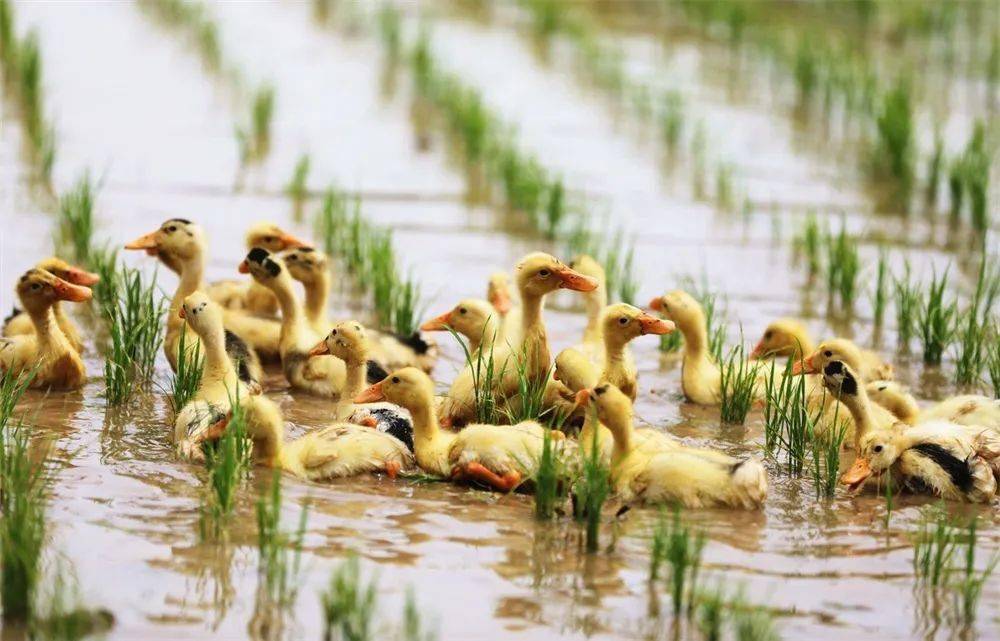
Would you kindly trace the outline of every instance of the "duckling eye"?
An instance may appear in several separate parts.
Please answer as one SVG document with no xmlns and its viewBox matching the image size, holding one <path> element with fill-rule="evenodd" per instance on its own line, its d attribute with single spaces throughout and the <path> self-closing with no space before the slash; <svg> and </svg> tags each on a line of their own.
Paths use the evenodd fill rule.
<svg viewBox="0 0 1000 641">
<path fill-rule="evenodd" d="M 598 395 L 603 395 L 607 389 L 606 386 L 603 386 L 595 388 L 595 393 Z"/>
<path fill-rule="evenodd" d="M 873 449 L 874 452 L 877 453 L 881 453 L 883 450 L 883 446 L 881 445 L 876 445 Z"/>
<path fill-rule="evenodd" d="M 770 340 L 773 334 L 773 332 L 771 331 L 767 331 L 766 333 L 765 331 L 764 337 L 765 339 Z"/>
<path fill-rule="evenodd" d="M 169 225 L 166 230 L 168 233 L 172 233 L 177 231 L 177 227 L 174 225 Z"/>
<path fill-rule="evenodd" d="M 880 391 L 885 391 L 887 388 L 887 386 L 883 385 L 876 388 Z"/>
<path fill-rule="evenodd" d="M 463 307 L 459 309 L 459 313 L 464 315 L 465 314 L 468 312 L 467 308 Z"/>
<path fill-rule="evenodd" d="M 362 329 L 360 325 L 355 325 L 354 327 L 356 331 L 362 331 Z"/>
<path fill-rule="evenodd" d="M 293 254 L 291 254 L 287 256 L 287 260 L 290 262 L 297 261 L 298 259 L 297 255 Z"/>
<path fill-rule="evenodd" d="M 270 235 L 263 238 L 264 242 L 269 243 L 273 242 L 275 239 L 275 237 Z"/>
<path fill-rule="evenodd" d="M 831 350 L 827 350 L 824 352 L 824 356 L 828 357 L 828 358 L 833 356 L 831 355 L 833 355 Z"/>
<path fill-rule="evenodd" d="M 41 285 L 38 283 L 34 283 L 30 286 L 33 291 L 37 291 L 41 289 Z"/>
<path fill-rule="evenodd" d="M 543 269 L 538 272 L 539 277 L 546 278 L 550 275 L 550 270 L 546 269 Z"/>
<path fill-rule="evenodd" d="M 396 384 L 400 383 L 400 380 L 398 376 L 393 376 L 391 380 L 392 383 Z"/>
<path fill-rule="evenodd" d="M 628 324 L 629 320 L 627 317 L 623 317 L 619 318 L 619 323 L 620 325 L 624 325 Z"/>
<path fill-rule="evenodd" d="M 333 335 L 337 335 L 338 331 L 337 329 L 333 329 L 331 333 Z"/>
</svg>

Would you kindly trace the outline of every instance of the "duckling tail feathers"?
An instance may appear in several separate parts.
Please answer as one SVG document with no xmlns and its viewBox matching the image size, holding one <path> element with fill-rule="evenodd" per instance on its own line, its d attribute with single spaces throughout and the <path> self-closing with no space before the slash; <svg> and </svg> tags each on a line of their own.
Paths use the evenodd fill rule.
<svg viewBox="0 0 1000 641">
<path fill-rule="evenodd" d="M 768 486 L 766 471 L 760 462 L 753 458 L 740 461 L 733 465 L 730 473 L 737 498 L 744 507 L 752 509 L 760 507 L 766 498 Z"/>
</svg>

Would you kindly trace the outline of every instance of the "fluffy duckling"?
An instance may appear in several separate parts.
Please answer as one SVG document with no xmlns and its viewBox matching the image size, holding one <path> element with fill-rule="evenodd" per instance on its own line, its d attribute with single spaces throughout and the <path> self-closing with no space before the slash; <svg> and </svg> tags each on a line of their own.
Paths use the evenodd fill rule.
<svg viewBox="0 0 1000 641">
<path fill-rule="evenodd" d="M 628 397 L 612 385 L 602 383 L 591 389 L 580 392 L 580 402 L 589 404 L 603 425 L 609 429 L 614 441 L 611 458 L 611 479 L 616 492 L 624 503 L 657 504 L 679 503 L 689 508 L 714 507 L 728 507 L 746 509 L 759 509 L 767 496 L 767 478 L 763 466 L 754 459 L 740 460 L 712 450 L 675 446 L 662 440 L 637 437 L 633 427 L 632 404 Z"/>
<path fill-rule="evenodd" d="M 720 401 L 721 379 L 721 370 L 711 355 L 708 343 L 706 320 L 701 305 L 687 292 L 680 290 L 674 290 L 651 301 L 649 306 L 673 322 L 684 337 L 684 348 L 682 366 L 682 390 L 688 401 L 703 405 L 717 405 Z"/>
<path fill-rule="evenodd" d="M 637 393 L 637 373 L 628 343 L 634 339 L 646 334 L 661 335 L 669 333 L 676 328 L 673 322 L 656 318 L 631 305 L 620 303 L 606 307 L 602 315 L 602 341 L 604 348 L 601 371 L 588 361 L 582 352 L 577 356 L 571 353 L 577 351 L 571 348 L 563 352 L 571 352 L 563 361 L 564 365 L 571 362 L 575 371 L 574 382 L 583 382 L 584 386 L 575 388 L 566 381 L 562 381 L 575 391 L 593 386 L 599 381 L 606 381 L 615 386 L 634 401 Z"/>
<path fill-rule="evenodd" d="M 750 359 L 775 358 L 783 358 L 794 357 L 799 360 L 805 355 L 810 354 L 815 350 L 815 346 L 810 337 L 807 328 L 801 321 L 791 318 L 781 318 L 768 325 L 763 334 L 751 353 Z"/>
<path fill-rule="evenodd" d="M 602 321 L 604 312 L 608 304 L 608 298 L 605 269 L 592 257 L 582 253 L 569 262 L 569 268 L 593 279 L 597 284 L 596 288 L 583 294 L 587 320 L 581 343 L 573 347 L 596 365 L 601 366 L 605 350 Z"/>
<path fill-rule="evenodd" d="M 489 277 L 487 292 L 487 300 L 497 313 L 499 320 L 500 337 L 502 341 L 517 344 L 521 342 L 522 311 L 520 306 L 514 304 L 510 288 L 509 277 L 506 272 L 496 272 Z"/>
<path fill-rule="evenodd" d="M 85 365 L 56 321 L 53 306 L 57 301 L 84 302 L 93 297 L 90 289 L 67 282 L 44 270 L 34 268 L 23 274 L 16 285 L 16 292 L 23 308 L 28 315 L 34 328 L 34 333 L 0 338 L 0 370 L 17 376 L 23 373 L 33 373 L 30 388 L 77 389 L 84 384 L 86 376 Z"/>
<path fill-rule="evenodd" d="M 124 246 L 127 250 L 142 250 L 174 268 L 179 276 L 179 282 L 170 303 L 164 339 L 164 351 L 171 368 L 176 372 L 178 351 L 187 324 L 178 316 L 185 297 L 199 290 L 204 291 L 203 280 L 206 242 L 200 226 L 186 219 L 174 218 L 166 221 L 155 231 L 140 237 Z M 244 380 L 252 384 L 259 384 L 263 376 L 259 358 L 276 357 L 280 326 L 274 320 L 264 320 L 234 311 L 223 311 L 223 322 L 227 332 L 226 341 L 227 350 Z M 184 340 L 186 348 L 193 349 L 198 339 L 186 333 Z"/>
<path fill-rule="evenodd" d="M 305 317 L 303 307 L 293 292 L 293 281 L 281 259 L 261 248 L 255 248 L 249 252 L 238 268 L 241 273 L 249 273 L 257 282 L 266 287 L 276 295 L 281 309 L 281 327 L 279 347 L 283 373 L 292 387 L 315 395 L 327 397 L 338 401 L 345 398 L 351 381 L 345 361 L 330 355 L 321 355 L 310 358 L 310 352 L 323 337 L 314 331 Z M 356 374 L 364 377 L 364 369 Z"/>
<path fill-rule="evenodd" d="M 208 296 L 227 309 L 244 310 L 254 314 L 271 317 L 276 316 L 279 309 L 277 300 L 271 292 L 254 281 L 225 280 L 210 284 L 207 288 Z M 285 231 L 273 223 L 262 222 L 253 225 L 246 234 L 246 247 L 248 251 L 258 246 L 272 253 L 276 253 L 293 248 L 305 247 L 306 243 Z"/>
<path fill-rule="evenodd" d="M 265 396 L 256 396 L 248 399 L 242 406 L 246 434 L 253 440 L 253 455 L 258 464 L 282 470 L 300 478 L 316 482 L 365 474 L 383 472 L 392 478 L 402 471 L 410 471 L 413 467 L 413 455 L 403 443 L 391 435 L 365 427 L 348 423 L 335 424 L 306 434 L 289 442 L 284 441 L 284 420 L 276 404 Z M 231 419 L 231 414 L 207 427 L 196 432 L 182 444 L 182 452 L 189 454 L 196 452 L 199 443 L 218 439 L 223 435 Z"/>
<path fill-rule="evenodd" d="M 925 493 L 951 500 L 985 503 L 990 502 L 996 494 L 997 484 L 995 463 L 1000 452 L 1000 438 L 992 430 L 981 428 L 971 431 L 947 422 L 931 422 L 914 427 L 898 426 L 865 434 L 861 440 L 858 456 L 852 467 L 840 480 L 853 491 L 860 489 L 871 476 L 878 478 L 889 471 L 909 490 L 916 493 Z"/>
<path fill-rule="evenodd" d="M 834 360 L 828 361 L 822 360 L 823 384 L 833 397 L 839 401 L 850 413 L 853 423 L 846 423 L 847 431 L 844 441 L 851 441 L 856 450 L 866 434 L 891 428 L 898 422 L 895 416 L 882 406 L 872 403 L 867 394 L 863 381 L 853 368 L 844 361 Z"/>
<path fill-rule="evenodd" d="M 327 255 L 310 247 L 300 247 L 283 252 L 281 257 L 292 278 L 302 283 L 305 295 L 304 304 L 306 317 L 313 330 L 321 335 L 326 335 L 333 325 L 328 316 L 328 299 L 330 287 L 330 274 Z M 382 371 L 382 376 L 371 381 L 381 380 L 387 371 L 407 366 L 417 366 L 429 372 L 435 363 L 439 352 L 435 343 L 425 340 L 418 332 L 410 336 L 401 336 L 367 327 L 370 350 L 369 359 L 378 364 Z"/>
<path fill-rule="evenodd" d="M 803 360 L 796 361 L 793 365 L 793 373 L 815 374 L 822 371 L 824 363 L 834 360 L 838 360 L 846 363 L 865 380 L 891 380 L 893 376 L 893 367 L 873 352 L 861 349 L 849 339 L 837 338 L 824 341 L 813 351 L 806 351 L 807 357 Z"/>
<path fill-rule="evenodd" d="M 874 381 L 866 385 L 866 390 L 871 400 L 892 412 L 901 422 L 913 425 L 934 420 L 941 420 L 962 425 L 990 427 L 995 430 L 1000 430 L 1000 399 L 993 399 L 980 395 L 960 395 L 946 399 L 929 407 L 921 409 L 913 395 L 899 383 L 891 381 Z"/>
<path fill-rule="evenodd" d="M 183 299 L 176 315 L 192 329 L 199 343 L 203 362 L 202 376 L 197 390 L 189 403 L 182 408 L 174 421 L 174 440 L 178 443 L 222 420 L 231 412 L 232 403 L 238 399 L 241 403 L 259 391 L 259 386 L 240 375 L 228 348 L 227 333 L 224 327 L 224 313 L 220 306 L 212 301 L 204 291 L 195 291 Z"/>
<path fill-rule="evenodd" d="M 519 486 L 523 480 L 535 475 L 541 453 L 545 428 L 532 420 L 509 426 L 473 424 L 456 433 L 443 431 L 440 427 L 434 407 L 434 386 L 427 374 L 414 367 L 398 370 L 381 382 L 372 386 L 353 400 L 358 403 L 387 401 L 405 408 L 412 414 L 414 429 L 414 452 L 417 463 L 425 472 L 439 477 L 475 483 L 507 492 Z M 563 434 L 553 431 L 553 437 L 560 441 Z"/>
<path fill-rule="evenodd" d="M 85 287 L 92 287 L 101 280 L 98 275 L 73 266 L 56 257 L 50 257 L 37 264 L 36 269 L 44 270 L 69 283 Z M 78 353 L 82 353 L 83 345 L 79 331 L 75 323 L 67 316 L 62 307 L 61 301 L 56 300 L 52 307 L 55 320 L 71 345 Z M 11 313 L 3 322 L 2 336 L 8 336 L 29 335 L 34 333 L 34 326 L 29 315 L 24 311 L 14 308 Z"/>
</svg>

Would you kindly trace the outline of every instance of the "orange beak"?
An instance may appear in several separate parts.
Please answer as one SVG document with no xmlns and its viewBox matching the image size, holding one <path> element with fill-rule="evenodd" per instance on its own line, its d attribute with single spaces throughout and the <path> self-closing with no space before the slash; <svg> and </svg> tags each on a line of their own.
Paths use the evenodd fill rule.
<svg viewBox="0 0 1000 641">
<path fill-rule="evenodd" d="M 186 310 L 184 306 L 182 306 L 178 311 L 178 317 L 181 319 L 186 319 Z"/>
<path fill-rule="evenodd" d="M 83 302 L 91 299 L 93 293 L 89 288 L 80 286 L 74 285 L 61 279 L 56 279 L 57 281 L 54 286 L 56 295 L 60 300 L 72 302 Z"/>
<path fill-rule="evenodd" d="M 66 280 L 76 285 L 89 287 L 94 285 L 100 281 L 99 275 L 77 268 L 72 268 L 66 271 Z"/>
<path fill-rule="evenodd" d="M 309 358 L 313 357 L 330 354 L 330 351 L 327 345 L 325 339 L 316 344 L 308 353 Z"/>
<path fill-rule="evenodd" d="M 353 398 L 351 402 L 358 403 L 368 403 L 384 401 L 385 397 L 383 389 L 384 380 L 372 385 Z"/>
<path fill-rule="evenodd" d="M 863 484 L 873 473 L 868 459 L 863 457 L 858 457 L 855 461 L 850 470 L 841 477 L 841 483 L 848 485 L 850 490 L 854 491 L 860 488 Z"/>
<path fill-rule="evenodd" d="M 577 407 L 581 407 L 585 406 L 589 403 L 590 397 L 590 389 L 583 389 L 576 393 L 575 398 L 575 403 Z"/>
<path fill-rule="evenodd" d="M 640 323 L 641 335 L 651 334 L 662 335 L 667 334 L 675 330 L 675 324 L 671 321 L 656 318 L 645 313 L 637 317 L 637 321 Z"/>
<path fill-rule="evenodd" d="M 662 311 L 664 307 L 662 297 L 658 296 L 653 298 L 650 302 L 648 306 L 653 310 L 658 312 Z"/>
<path fill-rule="evenodd" d="M 792 368 L 791 372 L 793 375 L 806 374 L 814 374 L 818 372 L 818 370 L 814 362 L 814 358 L 816 357 L 816 352 L 803 360 L 794 362 Z"/>
<path fill-rule="evenodd" d="M 764 344 L 763 339 L 758 342 L 749 356 L 749 360 L 754 360 L 758 359 L 763 355 L 764 351 Z"/>
<path fill-rule="evenodd" d="M 238 269 L 239 273 L 246 274 L 250 273 L 249 264 L 247 260 L 244 260 L 239 264 Z"/>
<path fill-rule="evenodd" d="M 156 255 L 158 248 L 158 231 L 154 231 L 138 238 L 125 245 L 124 248 L 130 250 L 145 250 L 148 255 Z"/>
<path fill-rule="evenodd" d="M 420 326 L 420 330 L 425 331 L 443 331 L 447 329 L 451 322 L 452 311 L 450 311 L 439 316 L 427 321 Z"/>
<path fill-rule="evenodd" d="M 593 278 L 579 273 L 567 267 L 562 268 L 554 271 L 555 275 L 559 278 L 560 282 L 559 288 L 568 289 L 581 292 L 589 292 L 597 289 L 599 284 L 597 280 Z"/>
<path fill-rule="evenodd" d="M 310 246 L 307 243 L 294 236 L 287 233 L 283 233 L 278 237 L 283 246 L 283 249 L 291 249 Z"/>
<path fill-rule="evenodd" d="M 511 298 L 507 292 L 500 291 L 495 293 L 491 296 L 490 301 L 491 305 L 502 315 L 506 315 L 510 310 L 512 306 Z"/>
</svg>

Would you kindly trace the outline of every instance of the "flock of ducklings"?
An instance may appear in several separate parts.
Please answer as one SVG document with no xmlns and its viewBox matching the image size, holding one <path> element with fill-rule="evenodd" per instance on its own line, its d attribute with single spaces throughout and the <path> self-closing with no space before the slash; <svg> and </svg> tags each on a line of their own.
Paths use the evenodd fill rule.
<svg viewBox="0 0 1000 641">
<path fill-rule="evenodd" d="M 176 370 L 181 347 L 204 358 L 203 376 L 192 400 L 176 415 L 172 434 L 180 457 L 199 458 L 203 443 L 222 437 L 238 403 L 256 462 L 314 481 L 368 473 L 403 474 L 414 472 L 501 491 L 529 488 L 538 466 L 546 428 L 536 420 L 501 426 L 476 423 L 476 373 L 470 364 L 457 374 L 445 395 L 438 396 L 429 374 L 437 357 L 436 344 L 418 335 L 402 337 L 368 328 L 353 320 L 334 322 L 328 316 L 329 268 L 326 256 L 272 224 L 255 225 L 247 235 L 248 253 L 238 269 L 252 279 L 205 284 L 206 240 L 200 226 L 186 219 L 169 219 L 156 230 L 124 246 L 156 257 L 180 278 L 167 315 L 164 348 L 169 365 Z M 754 458 L 739 459 L 709 448 L 693 447 L 658 429 L 634 427 L 632 405 L 638 392 L 637 372 L 628 343 L 641 336 L 681 331 L 684 339 L 682 391 L 688 401 L 707 406 L 720 405 L 721 370 L 709 351 L 704 311 L 692 295 L 678 289 L 652 300 L 649 313 L 627 304 L 608 304 L 603 270 L 595 260 L 582 255 L 567 265 L 545 253 L 530 253 L 514 267 L 515 302 L 505 273 L 490 278 L 486 299 L 467 299 L 420 326 L 424 332 L 452 330 L 467 337 L 471 362 L 497 370 L 490 392 L 502 406 L 516 406 L 524 377 L 545 384 L 545 408 L 567 417 L 562 430 L 551 432 L 554 444 L 571 463 L 597 455 L 609 466 L 613 491 L 624 504 L 678 503 L 688 507 L 762 508 L 769 487 L 764 466 Z M 847 421 L 845 446 L 856 450 L 855 462 L 841 480 L 855 492 L 891 476 L 897 487 L 956 500 L 988 502 L 995 496 L 1000 468 L 1000 402 L 983 396 L 957 396 L 925 409 L 893 379 L 893 368 L 880 357 L 840 337 L 814 345 L 801 322 L 784 318 L 768 326 L 750 359 L 790 358 L 792 376 L 805 376 L 809 404 L 818 417 L 818 432 Z M 98 277 L 52 257 L 24 273 L 15 287 L 23 309 L 4 321 L 0 350 L 0 369 L 12 373 L 34 371 L 33 388 L 78 389 L 86 380 L 80 334 L 60 303 L 88 301 Z M 277 405 L 263 393 L 263 363 L 276 363 L 293 389 L 330 399 L 331 424 L 286 442 L 284 421 Z M 542 313 L 545 297 L 561 288 L 581 293 L 588 321 L 580 343 L 552 357 Z M 759 401 L 765 396 L 762 374 L 754 392 Z M 304 298 L 297 296 L 293 281 L 303 284 Z"/>
</svg>

